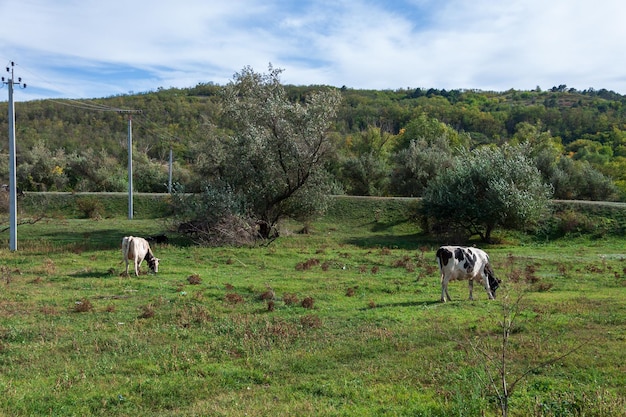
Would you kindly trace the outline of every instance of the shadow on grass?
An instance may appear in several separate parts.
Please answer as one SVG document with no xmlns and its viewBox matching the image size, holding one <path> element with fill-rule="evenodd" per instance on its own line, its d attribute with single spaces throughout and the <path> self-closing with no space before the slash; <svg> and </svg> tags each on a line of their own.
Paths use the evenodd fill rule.
<svg viewBox="0 0 626 417">
<path fill-rule="evenodd" d="M 52 242 L 54 246 L 58 246 L 59 251 L 87 251 L 116 250 L 121 248 L 121 241 L 124 236 L 137 236 L 148 237 L 149 235 L 138 233 L 134 233 L 124 228 L 108 228 L 110 229 L 87 230 L 69 230 L 49 231 L 40 233 L 37 239 L 32 239 L 30 245 L 36 247 L 38 242 L 47 241 Z M 189 247 L 194 245 L 190 239 L 183 236 L 179 236 L 175 233 L 169 234 L 165 233 L 168 237 L 168 245 L 179 247 Z M 165 244 L 158 244 L 154 243 L 150 246 L 155 249 Z"/>
<path fill-rule="evenodd" d="M 78 278 L 111 278 L 118 277 L 118 272 L 109 270 L 107 271 L 83 271 L 71 274 L 68 275 Z"/>
<path fill-rule="evenodd" d="M 369 225 L 370 230 L 375 233 L 383 232 L 388 231 L 397 226 L 410 223 L 408 219 L 401 219 L 391 222 L 384 222 L 376 221 L 368 223 L 362 225 L 363 227 L 367 227 Z"/>
<path fill-rule="evenodd" d="M 399 235 L 381 235 L 353 237 L 345 240 L 345 243 L 365 248 L 378 248 L 385 247 L 395 249 L 416 250 L 423 246 L 434 248 L 439 246 L 439 243 L 433 240 L 432 236 L 428 236 L 421 233 L 413 233 L 415 234 Z"/>
<path fill-rule="evenodd" d="M 364 307 L 360 309 L 361 311 L 373 309 L 398 308 L 402 308 L 413 307 L 425 309 L 436 307 L 444 304 L 437 300 L 430 301 L 422 301 L 387 303 L 378 304 L 374 307 Z"/>
</svg>

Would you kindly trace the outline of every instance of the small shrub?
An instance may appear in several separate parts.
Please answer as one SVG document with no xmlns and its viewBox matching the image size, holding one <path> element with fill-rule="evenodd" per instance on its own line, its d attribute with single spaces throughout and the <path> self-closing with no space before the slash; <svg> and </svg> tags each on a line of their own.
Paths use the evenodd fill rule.
<svg viewBox="0 0 626 417">
<path fill-rule="evenodd" d="M 271 312 L 275 310 L 275 302 L 272 300 L 268 300 L 267 303 L 267 309 L 270 313 Z"/>
<path fill-rule="evenodd" d="M 104 212 L 104 206 L 98 198 L 90 197 L 81 197 L 76 200 L 77 209 L 87 218 L 96 219 L 101 219 Z"/>
</svg>

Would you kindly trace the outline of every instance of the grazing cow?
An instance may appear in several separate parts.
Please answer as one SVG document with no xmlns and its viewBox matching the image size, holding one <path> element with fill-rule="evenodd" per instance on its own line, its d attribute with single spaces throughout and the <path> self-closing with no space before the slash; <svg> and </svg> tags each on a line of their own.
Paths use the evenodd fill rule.
<svg viewBox="0 0 626 417">
<path fill-rule="evenodd" d="M 442 288 L 441 301 L 451 300 L 447 289 L 449 281 L 469 279 L 469 299 L 473 301 L 473 280 L 482 280 L 483 285 L 488 293 L 489 299 L 495 299 L 495 292 L 501 282 L 495 275 L 489 261 L 489 256 L 482 250 L 475 248 L 456 246 L 441 246 L 436 253 L 436 257 L 441 273 L 441 282 Z"/>
<path fill-rule="evenodd" d="M 159 259 L 154 256 L 147 241 L 140 237 L 127 236 L 122 239 L 122 252 L 126 267 L 125 273 L 128 275 L 129 260 L 133 260 L 134 264 L 135 274 L 137 277 L 140 266 L 145 258 L 148 263 L 149 267 L 154 273 L 158 273 L 158 269 Z"/>
</svg>

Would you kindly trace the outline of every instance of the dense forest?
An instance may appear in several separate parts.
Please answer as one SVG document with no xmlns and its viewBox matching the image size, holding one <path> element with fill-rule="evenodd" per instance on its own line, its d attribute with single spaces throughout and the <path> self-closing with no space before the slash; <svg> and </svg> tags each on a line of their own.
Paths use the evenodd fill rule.
<svg viewBox="0 0 626 417">
<path fill-rule="evenodd" d="M 326 168 L 335 178 L 336 192 L 360 195 L 391 195 L 418 196 L 437 171 L 447 166 L 458 148 L 472 149 L 484 145 L 527 144 L 545 180 L 553 185 L 555 198 L 626 200 L 626 97 L 606 89 L 580 91 L 561 85 L 547 90 L 493 92 L 470 90 L 404 89 L 377 91 L 340 88 L 341 102 L 329 132 L 334 154 Z M 132 117 L 134 180 L 135 191 L 164 193 L 167 189 L 170 149 L 173 156 L 173 181 L 188 191 L 201 190 L 218 140 L 228 140 L 233 121 L 224 116 L 221 85 L 204 83 L 188 89 L 169 88 L 145 93 L 86 100 L 42 100 L 16 103 L 17 172 L 18 186 L 28 191 L 125 191 L 127 186 L 127 146 L 128 118 Z M 0 104 L 0 132 L 5 139 L 0 146 L 0 178 L 8 178 L 7 102 Z M 304 103 L 311 92 L 333 88 L 324 86 L 287 86 L 285 90 L 290 100 Z M 122 110 L 138 110 L 142 113 L 129 114 Z"/>
</svg>

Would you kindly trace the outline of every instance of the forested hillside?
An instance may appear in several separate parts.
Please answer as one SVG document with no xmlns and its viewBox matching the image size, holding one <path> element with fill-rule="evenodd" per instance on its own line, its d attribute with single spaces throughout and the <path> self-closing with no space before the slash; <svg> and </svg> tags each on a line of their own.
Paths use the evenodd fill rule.
<svg viewBox="0 0 626 417">
<path fill-rule="evenodd" d="M 602 89 L 578 91 L 562 85 L 548 90 L 494 92 L 461 90 L 405 89 L 378 91 L 341 88 L 342 101 L 330 132 L 335 151 L 326 169 L 335 177 L 338 192 L 363 195 L 419 195 L 436 171 L 448 165 L 457 148 L 474 148 L 480 145 L 526 144 L 545 180 L 553 185 L 556 198 L 589 199 L 623 199 L 626 194 L 626 96 Z M 127 133 L 128 115 L 115 109 L 142 110 L 141 114 L 132 114 L 136 191 L 166 192 L 170 146 L 174 157 L 173 179 L 188 191 L 201 190 L 214 154 L 216 141 L 228 140 L 232 122 L 224 116 L 221 94 L 222 86 L 207 83 L 186 89 L 162 89 L 147 93 L 88 100 L 46 100 L 16 103 L 17 171 L 18 185 L 27 190 L 124 191 L 127 183 Z M 0 133 L 5 139 L 0 146 L 0 179 L 8 177 L 7 105 L 0 102 Z M 323 86 L 285 86 L 289 99 L 303 103 L 311 92 L 330 88 Z"/>
</svg>

